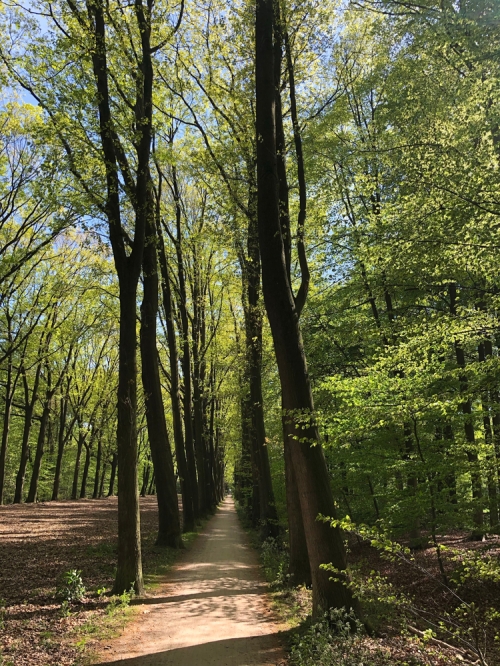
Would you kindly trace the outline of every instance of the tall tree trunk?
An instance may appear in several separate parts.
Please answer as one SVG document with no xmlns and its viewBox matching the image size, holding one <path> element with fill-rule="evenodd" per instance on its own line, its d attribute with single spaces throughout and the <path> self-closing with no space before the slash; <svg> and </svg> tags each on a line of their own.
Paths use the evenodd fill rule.
<svg viewBox="0 0 500 666">
<path fill-rule="evenodd" d="M 487 448 L 487 453 L 486 458 L 488 466 L 487 473 L 489 508 L 489 517 L 490 527 L 493 531 L 498 528 L 499 520 L 498 497 L 498 489 L 496 457 L 493 439 L 493 432 L 492 423 L 490 417 L 490 396 L 487 390 L 482 392 L 481 400 L 482 402 L 483 425 L 485 441 Z M 486 339 L 478 346 L 478 353 L 480 362 L 485 362 L 487 358 L 491 358 L 493 353 L 492 344 L 491 340 Z"/>
<path fill-rule="evenodd" d="M 248 287 L 248 314 L 246 318 L 246 332 L 247 358 L 252 416 L 252 446 L 255 452 L 258 474 L 259 506 L 259 518 L 262 538 L 275 537 L 279 535 L 279 525 L 274 496 L 265 431 L 262 386 L 262 317 L 260 301 L 260 258 L 257 219 L 252 214 L 249 218 L 248 235 L 248 267 L 247 271 Z"/>
<path fill-rule="evenodd" d="M 218 503 L 217 492 L 216 485 L 217 487 L 216 474 L 217 474 L 216 467 L 215 431 L 215 405 L 216 401 L 214 393 L 215 393 L 215 369 L 213 366 L 210 373 L 211 381 L 211 396 L 209 402 L 209 415 L 208 438 L 208 447 L 210 458 L 210 481 L 211 503 L 215 508 Z"/>
<path fill-rule="evenodd" d="M 32 473 L 28 495 L 26 501 L 28 503 L 32 503 L 36 502 L 42 461 L 45 447 L 47 428 L 50 416 L 52 395 L 50 393 L 46 398 L 41 418 L 36 450 L 33 466 Z"/>
<path fill-rule="evenodd" d="M 137 289 L 141 268 L 149 206 L 151 182 L 149 167 L 151 153 L 152 125 L 153 68 L 151 42 L 151 6 L 144 6 L 141 0 L 137 0 L 133 7 L 140 40 L 136 77 L 135 120 L 138 129 L 135 145 L 137 162 L 135 183 L 127 162 L 126 151 L 120 139 L 114 119 L 109 83 L 105 5 L 101 2 L 87 2 L 93 41 L 92 60 L 98 102 L 99 134 L 103 154 L 106 178 L 106 200 L 104 210 L 108 218 L 109 234 L 119 285 L 120 320 L 119 333 L 119 359 L 117 409 L 118 503 L 118 551 L 116 575 L 113 589 L 115 593 L 121 593 L 133 586 L 137 594 L 143 593 L 139 498 L 137 472 L 138 447 L 136 414 L 137 410 L 136 313 Z M 122 225 L 121 196 L 123 190 L 135 212 L 134 233 L 130 251 L 125 246 L 126 233 Z M 124 191 L 120 180 L 120 173 L 125 183 Z"/>
<path fill-rule="evenodd" d="M 297 312 L 288 277 L 280 225 L 279 202 L 279 185 L 277 173 L 275 129 L 275 97 L 273 39 L 274 8 L 272 0 L 257 0 L 256 15 L 256 111 L 259 239 L 261 255 L 264 299 L 273 337 L 282 393 L 282 404 L 287 425 L 288 443 L 298 489 L 313 583 L 313 614 L 317 616 L 332 607 L 357 607 L 356 601 L 345 583 L 346 556 L 342 536 L 339 529 L 317 520 L 319 514 L 335 518 L 335 507 L 327 469 L 314 420 L 314 408 Z M 331 563 L 340 573 L 333 576 L 319 567 L 325 563 Z"/>
<path fill-rule="evenodd" d="M 194 426 L 194 435 L 199 497 L 201 515 L 206 516 L 210 509 L 207 488 L 207 483 L 206 462 L 207 454 L 205 446 L 205 440 L 203 424 L 203 410 L 200 381 L 197 353 L 194 349 L 195 345 L 193 345 L 193 404 Z"/>
<path fill-rule="evenodd" d="M 254 527 L 257 527 L 260 516 L 260 507 L 259 476 L 255 449 L 252 440 L 252 409 L 249 395 L 245 395 L 242 399 L 242 440 L 241 463 L 241 476 L 243 499 L 247 515 Z M 245 382 L 245 388 L 246 390 L 249 382 Z"/>
<path fill-rule="evenodd" d="M 65 395 L 60 402 L 59 426 L 58 437 L 57 455 L 52 494 L 52 500 L 54 501 L 58 499 L 62 466 L 63 455 L 66 442 L 65 430 L 69 400 L 68 395 Z"/>
<path fill-rule="evenodd" d="M 86 491 L 89 471 L 91 458 L 92 440 L 84 444 L 85 448 L 85 456 L 84 467 L 83 471 L 80 492 L 80 499 L 86 498 Z"/>
<path fill-rule="evenodd" d="M 78 436 L 77 445 L 77 449 L 74 468 L 72 489 L 71 498 L 73 500 L 77 500 L 78 496 L 78 487 L 80 467 L 81 457 L 82 452 L 85 439 L 85 435 L 80 431 Z"/>
<path fill-rule="evenodd" d="M 140 515 L 137 470 L 138 447 L 137 438 L 137 414 L 136 307 L 137 280 L 133 277 L 128 279 L 126 275 L 122 275 L 119 283 L 120 301 L 119 366 L 117 444 L 118 467 L 118 558 L 116 575 L 113 589 L 115 593 L 120 593 L 133 587 L 138 595 L 143 593 L 142 563 L 140 533 Z"/>
<path fill-rule="evenodd" d="M 189 326 L 187 310 L 187 299 L 182 242 L 181 225 L 182 215 L 176 169 L 172 167 L 172 181 L 176 212 L 176 231 L 177 235 L 175 245 L 177 258 L 178 278 L 179 284 L 178 305 L 180 316 L 182 343 L 182 351 L 181 364 L 184 386 L 184 396 L 183 400 L 184 414 L 184 433 L 187 464 L 192 492 L 195 520 L 201 516 L 200 496 L 198 490 L 198 486 L 192 416 L 192 374 L 191 353 L 189 341 Z"/>
<path fill-rule="evenodd" d="M 16 486 L 14 499 L 14 503 L 21 503 L 23 494 L 24 482 L 29 455 L 29 442 L 35 404 L 38 396 L 38 392 L 41 369 L 41 361 L 37 367 L 31 397 L 29 395 L 29 389 L 26 372 L 24 368 L 21 369 L 24 391 L 24 406 L 25 412 L 23 432 L 21 447 L 20 463 L 16 479 Z"/>
<path fill-rule="evenodd" d="M 418 510 L 417 498 L 418 486 L 418 478 L 415 469 L 415 465 L 414 444 L 412 435 L 411 424 L 405 422 L 403 428 L 403 438 L 404 442 L 402 448 L 403 452 L 402 457 L 406 461 L 408 468 L 406 479 L 407 490 L 410 498 L 410 509 L 409 514 L 410 529 L 409 536 L 410 548 L 415 549 L 421 549 L 426 541 L 421 539 L 420 524 L 420 516 Z"/>
<path fill-rule="evenodd" d="M 174 468 L 167 428 L 160 380 L 156 332 L 158 309 L 158 279 L 156 241 L 156 231 L 152 210 L 149 210 L 146 233 L 146 242 L 143 255 L 143 299 L 141 307 L 141 322 L 140 339 L 142 366 L 142 378 L 149 440 L 156 481 L 159 525 L 156 545 L 178 548 L 182 546 L 181 530 Z"/>
<path fill-rule="evenodd" d="M 286 271 L 290 283 L 291 281 L 291 256 L 292 244 L 291 223 L 289 205 L 289 190 L 286 163 L 286 145 L 281 98 L 282 76 L 282 63 L 284 40 L 284 33 L 279 2 L 274 5 L 275 14 L 274 35 L 275 130 L 276 152 L 276 171 L 278 182 L 279 215 Z M 311 573 L 308 553 L 305 538 L 304 528 L 295 476 L 292 466 L 292 461 L 286 446 L 288 440 L 287 423 L 283 419 L 284 452 L 286 487 L 286 498 L 290 555 L 289 572 L 292 576 L 295 584 L 311 585 Z"/>
<path fill-rule="evenodd" d="M 116 474 L 118 462 L 118 458 L 115 452 L 112 457 L 110 479 L 108 493 L 107 497 L 114 496 L 115 492 L 115 486 Z"/>
<path fill-rule="evenodd" d="M 202 338 L 203 334 L 204 303 L 201 292 L 198 259 L 194 255 L 193 260 L 193 290 L 192 294 L 193 306 L 193 317 L 191 329 L 192 335 L 192 361 L 193 410 L 194 424 L 194 440 L 196 459 L 199 499 L 201 515 L 206 516 L 210 512 L 207 471 L 207 456 L 204 426 L 203 403 L 203 369 L 200 355 L 203 348 Z"/>
<path fill-rule="evenodd" d="M 7 360 L 7 375 L 5 391 L 5 400 L 1 443 L 0 448 L 0 505 L 3 504 L 4 498 L 5 471 L 11 414 L 15 388 L 19 374 L 13 377 L 12 357 L 10 354 Z"/>
<path fill-rule="evenodd" d="M 99 431 L 98 434 L 97 447 L 96 466 L 94 479 L 93 494 L 93 499 L 97 499 L 99 496 L 100 479 L 102 458 L 102 431 Z"/>
<path fill-rule="evenodd" d="M 147 493 L 149 495 L 154 495 L 156 492 L 156 482 L 155 478 L 154 469 L 153 472 Z"/>
<path fill-rule="evenodd" d="M 220 421 L 218 417 L 215 432 L 215 444 L 217 467 L 217 478 L 218 482 L 217 489 L 219 502 L 223 500 L 225 495 L 224 488 L 225 485 L 224 480 L 225 463 L 224 462 L 224 454 L 221 429 L 219 423 Z M 220 412 L 220 404 L 218 400 L 217 412 Z"/>
<path fill-rule="evenodd" d="M 102 468 L 102 472 L 100 478 L 100 483 L 98 495 L 98 498 L 102 498 L 104 493 L 104 486 L 107 468 L 107 464 L 105 461 Z"/>
<path fill-rule="evenodd" d="M 146 497 L 148 490 L 149 483 L 150 477 L 150 469 L 151 469 L 149 460 L 144 464 L 143 471 L 143 477 L 142 484 L 140 492 L 140 497 Z"/>
<path fill-rule="evenodd" d="M 287 420 L 283 418 L 283 430 L 285 434 L 284 459 L 285 468 L 286 498 L 289 533 L 289 567 L 288 572 L 291 576 L 293 585 L 303 585 L 310 586 L 312 582 L 311 570 L 302 514 L 299 492 L 294 471 L 291 449 L 287 435 L 289 425 Z"/>
</svg>

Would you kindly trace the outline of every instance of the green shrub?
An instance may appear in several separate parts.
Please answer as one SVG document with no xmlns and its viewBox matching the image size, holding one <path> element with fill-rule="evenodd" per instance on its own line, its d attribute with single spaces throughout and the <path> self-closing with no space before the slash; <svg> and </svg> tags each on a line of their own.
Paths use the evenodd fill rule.
<svg viewBox="0 0 500 666">
<path fill-rule="evenodd" d="M 290 584 L 290 576 L 288 572 L 289 564 L 289 558 L 288 551 L 282 541 L 278 538 L 269 537 L 261 544 L 261 560 L 264 568 L 266 579 L 269 581 L 272 588 L 279 588 L 284 587 Z"/>
<path fill-rule="evenodd" d="M 62 582 L 57 592 L 57 596 L 68 603 L 76 601 L 81 601 L 85 595 L 86 591 L 85 587 L 83 583 L 80 570 L 73 569 L 66 572 L 62 575 Z"/>
<path fill-rule="evenodd" d="M 301 636 L 295 640 L 291 650 L 290 662 L 291 666 L 371 666 L 379 663 L 376 653 L 371 653 L 363 646 L 364 631 L 361 623 L 352 612 L 348 612 L 344 609 L 331 609 L 320 621 L 314 624 Z"/>
</svg>

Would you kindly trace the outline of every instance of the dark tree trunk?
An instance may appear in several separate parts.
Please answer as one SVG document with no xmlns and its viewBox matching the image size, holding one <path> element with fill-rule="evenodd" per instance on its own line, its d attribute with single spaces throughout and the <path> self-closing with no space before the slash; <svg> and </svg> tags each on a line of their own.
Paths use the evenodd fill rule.
<svg viewBox="0 0 500 666">
<path fill-rule="evenodd" d="M 203 412 L 199 371 L 197 360 L 197 355 L 193 348 L 193 403 L 194 425 L 194 435 L 199 497 L 201 515 L 206 517 L 210 509 L 208 500 L 206 464 L 207 454 L 205 446 L 205 439 L 203 425 Z"/>
<path fill-rule="evenodd" d="M 286 436 L 288 425 L 284 418 L 283 423 L 283 428 L 285 435 L 284 458 L 285 468 L 286 498 L 289 534 L 289 568 L 288 572 L 292 578 L 292 585 L 303 585 L 310 586 L 312 583 L 311 571 L 302 515 L 299 493 L 295 476 L 293 465 L 291 448 L 288 444 Z"/>
<path fill-rule="evenodd" d="M 181 230 L 181 219 L 182 215 L 176 170 L 173 166 L 172 173 L 172 180 L 176 210 L 176 230 L 177 236 L 175 245 L 177 258 L 179 289 L 178 305 L 180 314 L 182 343 L 182 352 L 181 363 L 184 386 L 184 397 L 183 401 L 184 413 L 184 427 L 185 445 L 187 464 L 192 492 L 195 520 L 200 517 L 200 499 L 198 488 L 192 417 L 192 386 L 191 353 L 189 341 L 189 327 L 187 309 L 187 300 Z"/>
<path fill-rule="evenodd" d="M 466 453 L 470 467 L 471 481 L 473 504 L 472 515 L 474 527 L 471 537 L 476 540 L 483 539 L 483 502 L 482 483 L 474 429 L 474 425 L 472 413 L 472 400 L 466 397 L 468 386 L 468 380 L 465 372 L 459 377 L 460 385 L 460 389 L 465 398 L 461 405 L 461 409 L 464 416 L 464 428 L 465 438 L 467 445 Z M 453 316 L 457 316 L 457 285 L 454 283 L 450 283 L 449 288 L 450 308 L 450 312 Z M 463 348 L 458 341 L 455 341 L 455 350 L 457 366 L 464 371 L 466 366 L 465 355 Z"/>
<path fill-rule="evenodd" d="M 60 407 L 59 422 L 58 441 L 56 465 L 54 476 L 54 479 L 52 495 L 52 500 L 54 501 L 58 499 L 63 456 L 65 446 L 67 439 L 65 435 L 65 429 L 69 399 L 67 395 L 61 399 Z"/>
<path fill-rule="evenodd" d="M 34 408 L 38 394 L 39 381 L 41 372 L 41 362 L 37 367 L 31 398 L 29 396 L 29 390 L 26 373 L 23 367 L 21 371 L 24 389 L 25 411 L 23 434 L 21 448 L 20 463 L 16 479 L 16 486 L 14 499 L 14 503 L 21 503 L 23 494 L 24 482 L 29 455 L 29 442 L 33 416 Z"/>
<path fill-rule="evenodd" d="M 500 394 L 497 388 L 492 393 L 492 419 L 493 441 L 496 471 L 497 481 L 497 493 L 498 493 L 500 481 Z"/>
<path fill-rule="evenodd" d="M 193 260 L 193 283 L 192 299 L 193 303 L 192 340 L 192 361 L 193 410 L 194 424 L 194 439 L 197 471 L 200 511 L 202 516 L 207 516 L 211 509 L 209 501 L 207 466 L 207 455 L 204 425 L 203 402 L 204 367 L 200 355 L 203 348 L 204 326 L 204 304 L 201 292 L 198 259 L 194 255 Z"/>
<path fill-rule="evenodd" d="M 104 462 L 100 479 L 100 483 L 98 495 L 98 498 L 102 498 L 104 493 L 104 486 L 107 468 L 107 464 L 108 463 Z"/>
<path fill-rule="evenodd" d="M 10 355 L 7 360 L 7 375 L 5 393 L 5 400 L 3 420 L 2 436 L 0 450 L 0 505 L 3 504 L 4 498 L 5 470 L 10 424 L 12 405 L 16 383 L 18 376 L 13 377 L 12 358 Z"/>
<path fill-rule="evenodd" d="M 138 454 L 136 413 L 137 409 L 136 316 L 137 286 L 141 270 L 147 219 L 150 212 L 148 203 L 151 197 L 151 181 L 149 167 L 151 153 L 153 74 L 151 39 L 151 6 L 146 7 L 138 0 L 133 6 L 140 42 L 136 80 L 135 119 L 138 130 L 135 146 L 137 162 L 135 183 L 129 168 L 125 150 L 113 121 L 112 103 L 108 80 L 107 44 L 106 22 L 104 4 L 99 2 L 87 2 L 87 9 L 90 15 L 94 42 L 92 53 L 92 61 L 97 90 L 100 140 L 102 148 L 106 175 L 106 203 L 104 208 L 109 224 L 109 233 L 119 284 L 120 317 L 117 428 L 118 481 L 118 553 L 116 574 L 113 591 L 120 594 L 133 586 L 137 594 L 142 594 L 143 590 L 137 462 Z M 130 253 L 125 246 L 125 234 L 122 225 L 120 194 L 123 190 L 135 212 L 134 236 Z M 125 185 L 124 191 L 120 181 L 120 171 Z"/>
<path fill-rule="evenodd" d="M 245 395 L 242 399 L 242 404 L 241 408 L 242 416 L 242 446 L 240 466 L 240 480 L 243 505 L 246 509 L 246 513 L 253 526 L 257 527 L 260 515 L 260 508 L 259 481 L 257 463 L 252 441 L 252 412 L 249 395 Z M 245 390 L 249 382 L 245 380 Z"/>
<path fill-rule="evenodd" d="M 251 438 L 257 467 L 259 499 L 259 516 L 261 535 L 262 539 L 279 536 L 279 525 L 274 496 L 265 431 L 262 386 L 262 317 L 260 299 L 260 257 L 258 236 L 257 219 L 252 214 L 249 218 L 248 235 L 248 256 L 249 260 L 247 264 L 248 294 L 248 312 L 246 318 L 246 332 L 247 358 L 252 416 Z"/>
<path fill-rule="evenodd" d="M 137 442 L 137 414 L 136 311 L 136 298 L 137 282 L 134 278 L 128 279 L 123 274 L 120 280 L 120 321 L 119 354 L 118 417 L 117 434 L 118 476 L 118 559 L 116 576 L 113 591 L 119 593 L 129 590 L 132 585 L 138 595 L 143 593 L 142 565 L 140 534 L 140 515 L 137 470 L 138 447 Z"/>
<path fill-rule="evenodd" d="M 54 424 L 53 419 L 51 414 L 48 421 L 47 430 L 47 447 L 48 453 L 51 457 L 54 452 Z"/>
<path fill-rule="evenodd" d="M 207 430 L 208 432 L 208 447 L 210 458 L 210 483 L 211 503 L 213 507 L 216 507 L 218 503 L 217 493 L 216 466 L 215 428 L 215 410 L 216 406 L 215 389 L 215 382 L 216 378 L 214 365 L 212 365 L 210 375 L 210 390 L 211 396 L 209 402 L 209 425 Z"/>
<path fill-rule="evenodd" d="M 116 474 L 118 462 L 118 458 L 116 453 L 112 456 L 111 466 L 110 481 L 109 486 L 108 493 L 107 497 L 114 496 L 115 492 L 115 486 Z"/>
<path fill-rule="evenodd" d="M 368 486 L 369 486 L 370 494 L 372 498 L 375 511 L 376 519 L 380 521 L 380 512 L 378 502 L 370 476 L 367 476 Z"/>
<path fill-rule="evenodd" d="M 490 397 L 487 391 L 482 391 L 482 404 L 483 424 L 485 440 L 488 449 L 487 458 L 488 467 L 487 474 L 489 509 L 489 516 L 490 528 L 493 530 L 498 528 L 499 521 L 498 498 L 498 493 L 496 473 L 496 457 L 494 448 L 492 423 L 490 417 Z M 491 340 L 487 339 L 483 342 L 479 344 L 478 350 L 479 360 L 483 363 L 487 358 L 492 357 L 493 352 Z"/>
<path fill-rule="evenodd" d="M 289 282 L 291 281 L 291 254 L 292 244 L 291 223 L 289 205 L 289 190 L 286 163 L 286 146 L 281 99 L 283 47 L 285 40 L 282 20 L 279 3 L 275 3 L 274 46 L 275 117 L 276 149 L 276 171 L 278 182 L 279 216 L 286 270 Z M 295 584 L 311 585 L 311 577 L 309 559 L 305 539 L 303 522 L 300 510 L 298 491 L 296 484 L 295 476 L 291 467 L 291 458 L 285 447 L 285 475 L 288 480 L 286 489 L 290 558 L 289 572 L 293 577 Z M 301 214 L 304 210 L 302 226 L 305 218 L 305 184 L 301 184 Z M 284 446 L 287 442 L 287 425 L 283 420 Z M 290 86 L 294 85 L 293 79 L 288 81 Z M 303 170 L 301 166 L 301 175 L 303 178 Z"/>
<path fill-rule="evenodd" d="M 148 490 L 149 483 L 150 477 L 150 469 L 151 469 L 149 461 L 144 465 L 143 470 L 143 477 L 142 484 L 140 492 L 140 497 L 146 497 Z"/>
<path fill-rule="evenodd" d="M 142 368 L 142 378 L 149 440 L 156 481 L 159 525 L 156 545 L 177 548 L 182 547 L 181 530 L 174 468 L 167 428 L 160 381 L 156 331 L 158 310 L 158 280 L 156 238 L 156 231 L 153 219 L 153 210 L 149 210 L 146 234 L 147 235 L 143 258 L 143 299 L 141 307 L 141 324 L 140 337 Z"/>
<path fill-rule="evenodd" d="M 81 455 L 83 448 L 85 437 L 80 431 L 78 438 L 77 445 L 77 450 L 74 469 L 73 478 L 72 490 L 71 497 L 72 500 L 76 500 L 78 497 L 78 486 L 80 467 Z"/>
<path fill-rule="evenodd" d="M 102 457 L 102 433 L 103 432 L 99 431 L 98 436 L 96 466 L 94 480 L 93 495 L 93 499 L 97 499 L 99 496 L 100 480 Z"/>
<path fill-rule="evenodd" d="M 36 502 L 38 490 L 38 486 L 40 475 L 42 459 L 44 453 L 48 422 L 50 417 L 51 405 L 51 395 L 46 397 L 41 419 L 34 462 L 28 495 L 26 501 L 28 503 Z"/>
<path fill-rule="evenodd" d="M 335 507 L 327 469 L 314 420 L 314 408 L 297 313 L 289 282 L 280 225 L 279 202 L 279 188 L 276 159 L 275 120 L 275 91 L 273 53 L 273 23 L 274 13 L 272 0 L 257 0 L 256 19 L 256 111 L 259 239 L 261 255 L 264 299 L 273 337 L 282 391 L 282 403 L 287 426 L 288 442 L 284 445 L 289 447 L 298 490 L 313 583 L 313 614 L 317 616 L 332 607 L 357 607 L 356 601 L 345 583 L 346 556 L 342 536 L 339 529 L 317 520 L 319 514 L 335 518 Z M 331 563 L 341 573 L 333 576 L 319 567 L 325 563 Z"/>
<path fill-rule="evenodd" d="M 86 491 L 89 471 L 91 458 L 91 450 L 92 446 L 90 441 L 89 444 L 85 443 L 85 456 L 84 467 L 83 471 L 80 492 L 80 499 L 86 498 Z"/>
<path fill-rule="evenodd" d="M 407 488 L 408 494 L 411 499 L 410 518 L 409 544 L 411 549 L 417 549 L 422 547 L 424 542 L 422 540 L 420 530 L 420 516 L 418 515 L 416 502 L 418 487 L 418 478 L 414 468 L 415 467 L 414 444 L 412 434 L 411 424 L 405 423 L 403 427 L 403 437 L 404 441 L 403 452 L 403 459 L 408 463 L 407 484 Z"/>
<path fill-rule="evenodd" d="M 215 447 L 216 451 L 217 473 L 217 484 L 218 500 L 219 502 L 223 500 L 225 495 L 224 490 L 224 473 L 225 469 L 224 456 L 224 452 L 222 442 L 222 435 L 220 426 L 218 425 L 219 421 L 217 421 L 217 425 L 215 431 Z M 220 406 L 217 410 L 220 411 Z"/>
<path fill-rule="evenodd" d="M 248 359 L 249 352 L 248 343 L 248 334 L 249 326 L 247 320 L 249 315 L 248 296 L 248 281 L 247 270 L 248 262 L 241 251 L 240 262 L 242 273 L 242 301 L 244 305 L 245 321 L 245 329 L 246 333 L 244 351 L 241 347 L 238 323 L 234 317 L 236 342 L 239 354 L 244 353 L 245 357 L 244 370 L 239 372 L 241 428 L 241 455 L 235 470 L 235 498 L 242 508 L 246 517 L 255 528 L 259 524 L 260 512 L 259 478 L 255 445 L 253 412 L 250 397 L 250 371 Z"/>
</svg>

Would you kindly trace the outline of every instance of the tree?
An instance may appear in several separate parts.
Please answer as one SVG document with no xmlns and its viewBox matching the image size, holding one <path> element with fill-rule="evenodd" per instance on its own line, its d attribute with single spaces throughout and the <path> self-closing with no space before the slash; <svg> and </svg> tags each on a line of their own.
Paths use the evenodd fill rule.
<svg viewBox="0 0 500 666">
<path fill-rule="evenodd" d="M 315 423 L 313 402 L 298 318 L 298 314 L 288 278 L 280 220 L 279 187 L 276 146 L 274 57 L 273 35 L 274 17 L 273 1 L 259 0 L 256 11 L 256 100 L 258 216 L 264 299 L 273 337 L 282 391 L 283 418 L 288 440 L 286 444 L 291 450 L 292 465 L 298 489 L 313 582 L 313 613 L 317 615 L 331 607 L 354 607 L 355 603 L 340 574 L 333 581 L 319 566 L 326 562 L 332 562 L 334 567 L 341 572 L 345 571 L 346 564 L 344 547 L 339 528 L 331 529 L 326 523 L 316 521 L 319 515 L 335 517 L 335 508 L 326 466 Z M 301 425 L 306 418 L 308 425 Z"/>
</svg>

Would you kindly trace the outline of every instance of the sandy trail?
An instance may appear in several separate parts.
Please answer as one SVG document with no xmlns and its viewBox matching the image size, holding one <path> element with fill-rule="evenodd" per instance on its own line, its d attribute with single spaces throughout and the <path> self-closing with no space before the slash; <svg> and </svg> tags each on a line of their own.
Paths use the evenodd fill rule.
<svg viewBox="0 0 500 666">
<path fill-rule="evenodd" d="M 265 591 L 265 585 L 260 577 L 257 557 L 238 521 L 232 499 L 226 499 L 190 549 L 168 575 L 168 580 L 157 589 L 154 596 L 139 600 L 141 611 L 121 637 L 108 643 L 99 656 L 99 664 L 119 663 L 140 666 L 273 666 L 284 663 L 284 657 Z"/>
</svg>

